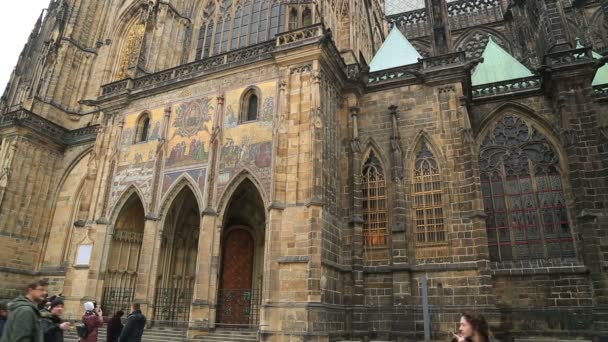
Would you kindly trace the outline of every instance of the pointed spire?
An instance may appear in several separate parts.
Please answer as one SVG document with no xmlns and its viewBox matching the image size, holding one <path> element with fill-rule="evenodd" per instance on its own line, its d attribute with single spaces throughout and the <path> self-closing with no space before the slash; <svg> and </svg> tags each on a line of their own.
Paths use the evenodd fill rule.
<svg viewBox="0 0 608 342">
<path fill-rule="evenodd" d="M 596 74 L 593 80 L 592 85 L 593 86 L 608 84 L 608 64 L 605 64 L 596 71 Z M 592 51 L 593 58 L 597 59 L 601 59 L 603 56 L 598 53 L 594 51 Z M 576 48 L 579 49 L 584 48 L 584 47 L 579 38 L 576 39 L 577 44 Z"/>
<path fill-rule="evenodd" d="M 489 40 L 482 56 L 484 61 L 476 67 L 472 75 L 472 85 L 478 85 L 492 83 L 521 78 L 533 76 L 533 73 L 510 54 L 501 47 L 489 35 Z"/>
<path fill-rule="evenodd" d="M 423 57 L 418 52 L 396 26 L 390 31 L 390 33 L 374 57 L 370 64 L 370 72 L 385 70 L 406 65 L 418 63 L 418 59 Z"/>
</svg>

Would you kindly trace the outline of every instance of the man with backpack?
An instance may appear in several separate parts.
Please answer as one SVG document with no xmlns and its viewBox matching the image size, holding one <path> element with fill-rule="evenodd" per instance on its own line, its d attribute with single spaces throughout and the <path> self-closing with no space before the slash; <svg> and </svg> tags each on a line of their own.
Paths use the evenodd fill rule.
<svg viewBox="0 0 608 342">
<path fill-rule="evenodd" d="M 97 307 L 92 301 L 84 303 L 85 312 L 82 318 L 82 322 L 80 322 L 76 325 L 77 329 L 78 336 L 80 337 L 80 342 L 97 342 L 98 330 L 104 324 L 103 317 L 103 313 L 101 309 Z"/>
<path fill-rule="evenodd" d="M 10 306 L 10 314 L 5 326 L 3 334 L 0 342 L 43 342 L 43 335 L 40 323 L 41 317 L 37 305 L 43 302 L 48 295 L 47 289 L 48 283 L 44 280 L 41 280 L 28 284 L 25 290 L 25 294 L 15 299 Z"/>
</svg>

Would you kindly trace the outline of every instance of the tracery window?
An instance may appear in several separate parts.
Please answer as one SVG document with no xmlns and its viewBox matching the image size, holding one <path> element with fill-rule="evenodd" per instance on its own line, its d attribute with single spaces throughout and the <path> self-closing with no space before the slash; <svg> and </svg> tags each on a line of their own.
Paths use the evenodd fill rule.
<svg viewBox="0 0 608 342">
<path fill-rule="evenodd" d="M 480 149 L 480 162 L 482 189 L 485 210 L 490 259 L 496 261 L 547 258 L 574 257 L 574 247 L 559 167 L 559 159 L 550 143 L 537 129 L 515 116 L 506 116 L 495 125 L 485 138 Z"/>
<path fill-rule="evenodd" d="M 447 257 L 447 235 L 446 226 L 444 220 L 444 205 L 440 171 L 436 159 L 426 143 L 422 143 L 416 156 L 415 166 L 412 187 L 413 207 L 416 230 L 416 254 L 417 258 L 426 258 Z"/>
<path fill-rule="evenodd" d="M 276 34 L 283 32 L 286 25 L 286 5 L 279 0 L 246 0 L 243 4 L 227 0 L 214 1 L 210 0 L 204 10 L 203 19 L 199 33 L 196 55 L 197 59 L 208 57 L 251 45 L 264 42 L 274 38 Z"/>
<path fill-rule="evenodd" d="M 295 30 L 299 25 L 299 16 L 298 11 L 295 7 L 290 10 L 289 19 L 288 30 Z"/>
<path fill-rule="evenodd" d="M 119 68 L 117 75 L 117 79 L 122 79 L 126 77 L 128 70 L 136 66 L 138 61 L 141 45 L 143 41 L 145 30 L 145 24 L 137 24 L 132 26 L 128 32 L 121 52 L 121 56 Z"/>
<path fill-rule="evenodd" d="M 306 7 L 302 13 L 302 27 L 304 27 L 311 26 L 312 24 L 313 19 L 312 18 L 312 13 L 310 9 L 310 8 Z"/>
<path fill-rule="evenodd" d="M 387 263 L 389 259 L 388 236 L 387 207 L 387 199 L 385 178 L 383 169 L 379 160 L 372 150 L 363 167 L 361 183 L 362 197 L 362 213 L 364 222 L 363 229 L 363 236 L 364 258 L 367 264 Z"/>
</svg>

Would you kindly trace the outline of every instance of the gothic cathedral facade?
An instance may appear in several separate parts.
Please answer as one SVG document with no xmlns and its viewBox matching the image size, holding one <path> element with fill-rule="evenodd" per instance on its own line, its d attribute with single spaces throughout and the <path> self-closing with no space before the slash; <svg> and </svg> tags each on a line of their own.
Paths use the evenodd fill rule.
<svg viewBox="0 0 608 342">
<path fill-rule="evenodd" d="M 67 314 L 78 317 L 82 301 L 97 300 L 107 313 L 139 303 L 153 325 L 183 328 L 190 338 L 212 334 L 221 327 L 253 329 L 261 341 L 419 340 L 423 338 L 423 291 L 427 293 L 432 338 L 445 341 L 456 328 L 462 311 L 479 311 L 488 317 L 494 333 L 503 339 L 578 337 L 596 341 L 608 339 L 608 69 L 608 0 L 598 0 L 379 0 L 51 0 L 30 36 L 0 102 L 0 298 L 11 298 L 30 279 L 49 278 L 51 293 L 65 296 Z"/>
</svg>

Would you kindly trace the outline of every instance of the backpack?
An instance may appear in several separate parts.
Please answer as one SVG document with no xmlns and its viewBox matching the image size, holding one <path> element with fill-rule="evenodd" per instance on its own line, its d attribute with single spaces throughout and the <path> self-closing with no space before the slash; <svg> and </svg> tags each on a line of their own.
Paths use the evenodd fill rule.
<svg viewBox="0 0 608 342">
<path fill-rule="evenodd" d="M 75 324 L 75 325 L 77 332 L 78 337 L 82 338 L 86 338 L 89 334 L 88 328 L 87 328 L 85 323 L 84 320 Z"/>
</svg>

